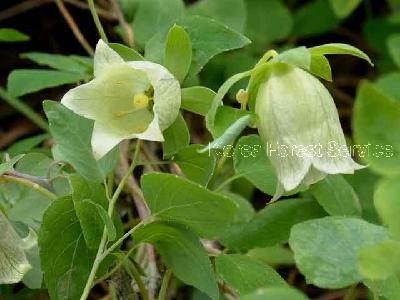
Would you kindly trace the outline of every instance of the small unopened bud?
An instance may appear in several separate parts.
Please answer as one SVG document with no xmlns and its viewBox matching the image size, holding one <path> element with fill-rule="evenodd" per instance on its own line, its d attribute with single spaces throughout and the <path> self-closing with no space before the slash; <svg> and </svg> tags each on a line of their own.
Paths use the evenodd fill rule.
<svg viewBox="0 0 400 300">
<path fill-rule="evenodd" d="M 149 105 L 149 100 L 150 100 L 148 96 L 142 93 L 140 94 L 138 94 L 134 95 L 133 100 L 133 106 L 138 109 L 147 108 Z"/>
<path fill-rule="evenodd" d="M 237 102 L 241 104 L 241 108 L 244 109 L 246 108 L 248 101 L 248 92 L 243 89 L 241 89 L 237 92 L 236 97 Z"/>
</svg>

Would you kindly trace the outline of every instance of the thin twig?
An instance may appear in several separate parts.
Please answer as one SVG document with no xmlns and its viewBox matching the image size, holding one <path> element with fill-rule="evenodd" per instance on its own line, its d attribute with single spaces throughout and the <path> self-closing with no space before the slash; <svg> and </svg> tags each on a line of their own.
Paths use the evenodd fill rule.
<svg viewBox="0 0 400 300">
<path fill-rule="evenodd" d="M 133 47 L 134 45 L 134 37 L 132 28 L 125 19 L 119 5 L 116 0 L 110 0 L 111 3 L 116 16 L 121 26 L 124 30 L 126 34 L 126 37 L 127 43 L 129 47 Z"/>
<path fill-rule="evenodd" d="M 39 7 L 43 5 L 49 4 L 54 2 L 54 0 L 27 0 L 10 7 L 0 12 L 0 22 L 26 12 L 32 9 Z M 116 16 L 101 8 L 96 7 L 98 14 L 103 18 L 109 20 L 117 20 Z M 85 3 L 78 0 L 64 0 L 65 2 L 74 6 L 81 9 L 89 9 L 89 6 Z"/>
<path fill-rule="evenodd" d="M 158 300 L 165 300 L 166 298 L 167 293 L 169 284 L 171 277 L 172 273 L 171 270 L 167 270 L 164 275 L 163 278 L 162 283 L 159 294 Z"/>
<path fill-rule="evenodd" d="M 89 7 L 91 13 L 96 27 L 99 33 L 102 40 L 107 43 L 108 41 L 107 37 L 100 21 L 98 16 L 96 8 L 94 4 L 94 0 L 87 0 Z"/>
<path fill-rule="evenodd" d="M 92 48 L 87 41 L 81 32 L 76 23 L 68 11 L 64 4 L 62 0 L 55 0 L 58 8 L 71 29 L 74 35 L 78 41 L 86 51 L 89 55 L 93 55 L 94 52 Z"/>
</svg>

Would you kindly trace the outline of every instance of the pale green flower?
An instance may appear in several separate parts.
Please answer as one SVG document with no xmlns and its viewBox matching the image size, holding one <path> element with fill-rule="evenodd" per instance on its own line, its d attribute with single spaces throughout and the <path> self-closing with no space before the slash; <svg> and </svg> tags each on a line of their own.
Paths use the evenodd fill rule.
<svg viewBox="0 0 400 300">
<path fill-rule="evenodd" d="M 292 190 L 301 185 L 307 186 L 324 178 L 327 174 L 350 173 L 363 167 L 354 162 L 346 145 L 345 139 L 334 102 L 330 94 L 320 81 L 310 74 L 300 68 L 281 62 L 271 62 L 262 76 L 258 88 L 255 105 L 255 111 L 258 116 L 257 126 L 261 137 L 266 146 L 268 155 L 276 171 L 278 179 L 278 185 L 275 198 L 279 197 L 283 192 Z"/>
<path fill-rule="evenodd" d="M 122 140 L 136 138 L 154 141 L 164 141 L 162 131 L 169 127 L 175 120 L 179 112 L 181 101 L 180 84 L 169 71 L 161 65 L 146 61 L 136 61 L 126 62 L 113 50 L 101 40 L 97 43 L 94 59 L 94 79 L 67 92 L 62 99 L 61 103 L 76 113 L 94 121 L 94 127 L 92 137 L 92 147 L 96 158 L 101 158 Z"/>
</svg>

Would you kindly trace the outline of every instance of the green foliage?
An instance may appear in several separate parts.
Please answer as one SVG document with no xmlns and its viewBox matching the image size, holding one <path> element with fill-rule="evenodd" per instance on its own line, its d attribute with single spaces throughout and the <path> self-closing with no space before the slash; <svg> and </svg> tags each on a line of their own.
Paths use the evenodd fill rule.
<svg viewBox="0 0 400 300">
<path fill-rule="evenodd" d="M 242 300 L 259 300 L 269 299 L 292 300 L 304 300 L 309 299 L 300 292 L 293 288 L 285 287 L 269 287 L 271 288 L 266 288 L 258 290 L 252 294 L 250 294 L 240 298 Z"/>
<path fill-rule="evenodd" d="M 330 288 L 342 288 L 360 281 L 364 279 L 358 271 L 357 258 L 358 251 L 364 247 L 373 246 L 388 239 L 388 235 L 383 227 L 371 224 L 363 220 L 355 218 L 335 217 L 324 217 L 326 218 L 312 220 L 296 225 L 292 228 L 289 241 L 290 246 L 294 252 L 296 264 L 300 270 L 305 276 L 307 281 L 319 287 Z"/>
<path fill-rule="evenodd" d="M 161 220 L 176 222 L 186 225 L 202 237 L 209 238 L 214 238 L 231 224 L 234 218 L 237 209 L 235 203 L 226 197 L 210 191 L 200 185 L 170 174 L 155 173 L 147 174 L 142 177 L 141 184 L 146 202 L 153 216 Z"/>
<path fill-rule="evenodd" d="M 182 149 L 188 146 L 190 141 L 190 137 L 188 128 L 182 114 L 179 114 L 174 123 L 168 128 L 163 132 L 164 138 L 165 140 L 163 144 L 163 158 L 167 158 L 172 156 Z"/>
<path fill-rule="evenodd" d="M 238 254 L 222 254 L 216 257 L 216 271 L 221 278 L 228 284 L 234 288 L 241 296 L 252 292 L 259 288 L 265 287 L 286 286 L 286 283 L 275 270 L 261 262 L 244 255 Z"/>
<path fill-rule="evenodd" d="M 151 243 L 155 246 L 162 256 L 169 268 L 171 268 L 175 275 L 184 282 L 194 286 L 208 295 L 213 299 L 218 299 L 218 290 L 215 279 L 209 259 L 197 236 L 182 226 L 173 223 L 157 222 L 152 222 L 141 227 L 134 233 L 133 238 L 138 242 L 146 242 Z M 192 272 L 196 270 L 199 272 Z"/>
<path fill-rule="evenodd" d="M 0 42 L 16 42 L 27 41 L 29 40 L 29 36 L 15 29 L 11 28 L 0 28 Z"/>
</svg>

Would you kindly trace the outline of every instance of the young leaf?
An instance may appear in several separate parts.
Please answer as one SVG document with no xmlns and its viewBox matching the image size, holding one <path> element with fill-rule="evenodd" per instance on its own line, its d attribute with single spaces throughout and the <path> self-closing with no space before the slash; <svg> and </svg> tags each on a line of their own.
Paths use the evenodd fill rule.
<svg viewBox="0 0 400 300">
<path fill-rule="evenodd" d="M 126 46 L 122 44 L 116 43 L 108 43 L 108 46 L 118 53 L 123 59 L 125 61 L 137 61 L 144 60 L 143 56 L 135 50 Z"/>
<path fill-rule="evenodd" d="M 191 64 L 192 58 L 192 47 L 189 36 L 181 26 L 175 25 L 169 30 L 167 37 L 166 45 L 164 55 L 164 66 L 177 78 L 179 82 L 183 82 L 189 70 Z"/>
<path fill-rule="evenodd" d="M 237 209 L 235 204 L 228 198 L 210 191 L 200 185 L 171 174 L 153 173 L 143 175 L 141 179 L 141 184 L 144 193 L 144 197 L 152 215 L 158 219 L 180 223 L 188 226 L 201 236 L 207 238 L 214 238 L 218 235 L 232 223 Z"/>
<path fill-rule="evenodd" d="M 7 151 L 11 156 L 15 156 L 21 154 L 26 153 L 30 151 L 37 146 L 50 137 L 50 135 L 46 133 L 45 134 L 41 134 L 20 140 L 11 145 L 7 150 Z"/>
<path fill-rule="evenodd" d="M 94 212 L 93 204 L 97 204 L 104 209 L 107 209 L 107 201 L 104 189 L 99 183 L 90 182 L 86 182 L 82 177 L 77 174 L 73 174 L 68 177 L 72 188 L 72 197 L 76 214 L 79 220 L 87 246 L 91 249 L 97 249 L 103 234 L 104 224 L 102 216 L 98 213 Z"/>
<path fill-rule="evenodd" d="M 398 277 L 394 275 L 393 275 L 388 278 L 389 279 L 383 280 L 373 280 L 365 279 L 363 283 L 374 293 L 379 296 L 384 297 L 388 300 L 397 300 L 398 296 L 399 294 L 400 296 L 400 281 Z"/>
<path fill-rule="evenodd" d="M 42 269 L 44 273 L 44 277 L 51 299 L 56 300 L 72 300 L 79 299 L 82 293 L 90 272 L 96 254 L 96 250 L 91 250 L 87 248 L 79 221 L 75 213 L 72 197 L 68 196 L 54 200 L 45 213 L 39 234 L 39 244 Z"/>
<path fill-rule="evenodd" d="M 193 86 L 195 87 L 183 88 L 182 91 L 182 97 L 181 101 L 182 101 L 181 107 L 186 110 L 204 116 L 207 114 L 211 106 L 213 99 L 216 95 L 214 91 L 208 88 L 200 86 Z"/>
<path fill-rule="evenodd" d="M 330 64 L 327 58 L 323 55 L 316 54 L 312 54 L 311 57 L 310 72 L 314 75 L 324 79 L 328 81 L 332 81 L 332 74 Z"/>
<path fill-rule="evenodd" d="M 400 102 L 400 85 L 398 85 L 398 82 L 400 82 L 400 72 L 390 72 L 392 73 L 387 73 L 382 75 L 374 82 L 376 87 L 377 87 L 387 95 L 391 97 L 397 101 Z"/>
<path fill-rule="evenodd" d="M 43 105 L 46 115 L 48 119 L 51 133 L 56 143 L 56 147 L 52 149 L 55 159 L 65 161 L 71 164 L 79 174 L 89 181 L 102 181 L 105 177 L 114 167 L 118 161 L 118 148 L 110 152 L 99 161 L 94 158 L 91 145 L 91 138 L 93 127 L 93 121 L 84 118 L 75 114 L 71 111 L 61 104 L 53 101 L 45 101 Z"/>
<path fill-rule="evenodd" d="M 0 284 L 9 284 L 16 283 L 22 280 L 23 276 L 31 269 L 31 266 L 27 260 L 22 239 L 18 235 L 15 231 L 12 226 L 0 210 L 0 230 L 1 234 L 0 245 Z"/>
<path fill-rule="evenodd" d="M 322 180 L 311 186 L 310 191 L 317 200 L 320 205 L 331 215 L 342 216 L 361 216 L 361 208 L 360 203 L 358 197 L 349 183 L 340 175 L 329 175 Z"/>
<path fill-rule="evenodd" d="M 383 227 L 372 224 L 358 218 L 338 217 L 326 217 L 320 219 L 310 220 L 296 225 L 292 228 L 289 241 L 289 245 L 294 252 L 296 264 L 308 282 L 322 288 L 342 288 L 357 283 L 363 279 L 358 270 L 357 261 L 357 255 L 360 248 L 376 245 L 383 241 L 388 239 L 388 235 Z"/>
<path fill-rule="evenodd" d="M 63 71 L 51 70 L 43 70 L 19 69 L 11 72 L 8 77 L 7 88 L 8 92 L 13 96 L 18 97 L 44 89 L 58 86 L 71 83 L 75 83 L 80 81 L 89 79 L 89 75 L 80 73 Z"/>
<path fill-rule="evenodd" d="M 376 188 L 374 196 L 374 203 L 377 211 L 383 222 L 387 227 L 392 237 L 400 241 L 400 222 L 399 218 L 400 210 L 399 204 L 400 186 L 400 178 L 393 178 L 389 179 L 385 179 L 379 182 L 378 186 Z"/>
<path fill-rule="evenodd" d="M 206 186 L 211 178 L 214 171 L 216 160 L 215 156 L 208 153 L 199 153 L 199 150 L 204 146 L 195 144 L 197 145 L 191 145 L 181 150 L 174 156 L 174 160 L 178 165 L 187 178 L 192 181 L 200 184 Z"/>
<path fill-rule="evenodd" d="M 266 288 L 260 289 L 251 294 L 241 297 L 241 300 L 264 300 L 269 299 L 290 300 L 307 300 L 308 298 L 303 294 L 299 291 L 294 288 L 290 287 L 268 287 L 270 288 Z"/>
<path fill-rule="evenodd" d="M 184 5 L 182 0 L 147 0 L 139 3 L 139 6 L 134 18 L 133 27 L 135 31 L 135 41 L 143 48 L 146 42 L 159 32 L 164 32 L 178 19 L 184 15 Z"/>
<path fill-rule="evenodd" d="M 256 289 L 264 287 L 287 286 L 287 285 L 283 278 L 271 267 L 257 260 L 247 256 L 239 254 L 221 254 L 216 257 L 215 263 L 218 276 L 222 278 L 224 282 L 233 287 L 241 296 L 255 291 Z"/>
<path fill-rule="evenodd" d="M 273 61 L 280 61 L 288 63 L 304 69 L 307 70 L 311 69 L 310 68 L 311 62 L 311 57 L 310 53 L 307 49 L 306 47 L 302 46 L 301 47 L 293 48 L 285 51 L 281 53 L 277 56 L 273 58 Z"/>
<path fill-rule="evenodd" d="M 24 155 L 25 154 L 21 154 L 14 157 L 8 161 L 4 162 L 5 163 L 0 163 L 0 175 L 2 175 L 7 172 L 12 171 L 14 166 Z"/>
<path fill-rule="evenodd" d="M 236 32 L 231 30 L 222 24 L 214 20 L 208 18 L 197 16 L 191 16 L 179 19 L 175 24 L 182 26 L 189 35 L 192 45 L 192 64 L 187 77 L 190 77 L 199 73 L 207 62 L 214 56 L 223 52 L 243 47 L 251 42 L 244 36 Z M 166 40 L 166 33 L 160 32 L 147 43 L 145 51 L 147 60 L 148 59 L 161 62 L 163 54 L 159 49 L 164 49 L 164 45 Z M 166 4 L 162 3 L 164 7 Z"/>
<path fill-rule="evenodd" d="M 313 55 L 323 55 L 342 54 L 346 54 L 350 55 L 366 60 L 369 64 L 373 66 L 373 64 L 367 54 L 355 47 L 347 44 L 337 43 L 333 43 L 329 44 L 326 44 L 310 48 L 309 49 L 310 53 Z"/>
<path fill-rule="evenodd" d="M 264 145 L 261 141 L 258 135 L 248 135 L 240 138 L 236 145 L 233 158 L 234 162 L 234 167 L 237 175 L 243 176 L 258 188 L 266 194 L 273 195 L 275 192 L 277 180 L 274 170 L 267 156 L 267 153 Z"/>
<path fill-rule="evenodd" d="M 361 2 L 363 0 L 329 0 L 330 4 L 332 7 L 336 15 L 341 18 L 345 18 L 351 14 L 358 6 Z"/>
<path fill-rule="evenodd" d="M 270 204 L 256 213 L 254 217 L 250 221 L 239 228 L 229 236 L 224 236 L 221 242 L 231 249 L 239 249 L 244 250 L 259 247 L 271 246 L 287 242 L 292 226 L 307 220 L 324 216 L 325 214 L 321 207 L 314 200 L 308 199 L 287 199 Z"/>
<path fill-rule="evenodd" d="M 177 224 L 162 222 L 154 222 L 145 225 L 137 229 L 133 234 L 133 238 L 137 244 L 145 242 L 153 244 L 161 255 L 166 264 L 172 271 L 174 275 L 185 283 L 193 286 L 205 293 L 213 299 L 218 299 L 219 293 L 212 268 L 206 252 L 200 242 L 197 236 L 184 227 Z"/>
<path fill-rule="evenodd" d="M 209 144 L 209 145 L 205 147 L 200 151 L 203 152 L 209 151 L 212 149 L 224 149 L 227 147 L 232 147 L 233 144 L 235 140 L 246 127 L 252 122 L 253 116 L 249 114 L 242 117 L 237 120 L 227 128 L 223 134 L 210 143 Z"/>
<path fill-rule="evenodd" d="M 170 157 L 177 153 L 180 150 L 188 146 L 190 141 L 190 136 L 188 128 L 185 120 L 182 115 L 183 114 L 179 114 L 174 123 L 163 132 L 164 139 L 163 148 L 163 157 L 166 158 Z"/>
<path fill-rule="evenodd" d="M 367 162 L 372 170 L 378 173 L 392 176 L 400 173 L 400 159 L 398 154 L 400 150 L 400 124 L 398 120 L 400 119 L 400 103 L 394 99 L 389 97 L 379 90 L 371 83 L 366 82 L 361 84 L 357 94 L 354 111 L 353 120 L 354 135 L 355 141 L 358 145 L 363 145 L 358 149 L 358 156 L 363 160 Z"/>
<path fill-rule="evenodd" d="M 22 33 L 15 29 L 9 28 L 0 28 L 0 42 L 13 42 L 28 41 L 30 38 L 26 34 Z"/>
</svg>

